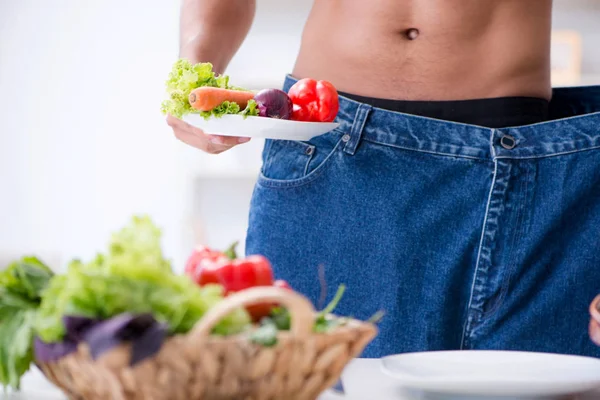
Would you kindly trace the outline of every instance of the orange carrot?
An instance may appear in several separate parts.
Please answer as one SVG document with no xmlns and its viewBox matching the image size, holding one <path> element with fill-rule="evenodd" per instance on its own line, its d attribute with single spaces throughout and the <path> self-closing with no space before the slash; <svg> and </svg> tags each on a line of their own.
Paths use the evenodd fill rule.
<svg viewBox="0 0 600 400">
<path fill-rule="evenodd" d="M 245 108 L 249 100 L 251 100 L 254 96 L 253 92 L 233 90 L 206 86 L 197 88 L 192 91 L 189 96 L 190 105 L 195 109 L 202 111 L 210 111 L 221 104 L 225 101 L 234 102 L 238 104 L 241 109 Z"/>
</svg>

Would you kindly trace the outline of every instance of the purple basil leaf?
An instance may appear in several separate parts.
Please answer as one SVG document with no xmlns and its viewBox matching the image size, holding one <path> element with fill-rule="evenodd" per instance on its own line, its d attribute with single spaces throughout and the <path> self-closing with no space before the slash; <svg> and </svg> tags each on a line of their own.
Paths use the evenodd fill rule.
<svg viewBox="0 0 600 400">
<path fill-rule="evenodd" d="M 50 343 L 43 342 L 40 338 L 36 337 L 34 340 L 34 353 L 37 361 L 43 363 L 56 361 L 61 358 L 77 350 L 77 343 L 71 340 L 66 339 L 62 342 Z"/>
<path fill-rule="evenodd" d="M 92 329 L 89 331 L 84 340 L 88 343 L 92 357 L 94 360 L 96 359 L 105 352 L 110 350 L 122 343 L 122 340 L 117 337 L 113 334 L 106 331 Z M 102 327 L 102 324 L 100 324 L 95 327 Z"/>
<path fill-rule="evenodd" d="M 138 338 L 133 340 L 132 347 L 132 351 L 130 365 L 134 365 L 148 357 L 152 356 L 159 351 L 166 336 L 167 326 L 162 324 L 155 323 Z"/>
<path fill-rule="evenodd" d="M 158 324 L 151 314 L 147 314 L 133 315 L 128 313 L 124 313 L 107 320 L 101 322 L 95 325 L 86 332 L 83 340 L 88 343 L 92 357 L 95 359 L 105 352 L 110 350 L 125 341 L 132 341 L 135 346 L 135 341 L 141 338 L 152 328 Z M 133 356 L 132 354 L 132 359 L 143 357 L 144 353 L 139 347 Z M 153 337 L 150 333 L 150 338 Z"/>
<path fill-rule="evenodd" d="M 88 330 L 102 321 L 100 320 L 82 316 L 64 316 L 63 319 L 63 323 L 65 327 L 67 337 L 72 340 L 78 342 L 82 340 Z"/>
<path fill-rule="evenodd" d="M 125 318 L 129 317 L 129 321 L 123 325 L 118 334 L 121 339 L 126 341 L 133 340 L 138 338 L 149 329 L 157 323 L 152 314 L 140 314 L 136 315 L 126 314 L 120 314 Z M 115 317 L 119 318 L 120 316 Z"/>
</svg>

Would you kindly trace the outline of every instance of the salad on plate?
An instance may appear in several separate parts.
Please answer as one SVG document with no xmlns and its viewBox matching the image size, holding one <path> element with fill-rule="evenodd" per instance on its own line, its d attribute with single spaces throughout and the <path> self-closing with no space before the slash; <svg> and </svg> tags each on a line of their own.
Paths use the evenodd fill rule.
<svg viewBox="0 0 600 400">
<path fill-rule="evenodd" d="M 173 66 L 166 82 L 167 99 L 162 102 L 161 113 L 171 115 L 208 132 L 229 136 L 240 136 L 298 140 L 308 140 L 315 136 L 328 132 L 336 128 L 339 124 L 334 122 L 339 110 L 339 99 L 337 90 L 329 81 L 308 78 L 300 79 L 287 92 L 269 87 L 256 92 L 231 85 L 229 76 L 215 74 L 211 63 L 202 63 L 192 64 L 188 59 L 179 59 Z"/>
</svg>

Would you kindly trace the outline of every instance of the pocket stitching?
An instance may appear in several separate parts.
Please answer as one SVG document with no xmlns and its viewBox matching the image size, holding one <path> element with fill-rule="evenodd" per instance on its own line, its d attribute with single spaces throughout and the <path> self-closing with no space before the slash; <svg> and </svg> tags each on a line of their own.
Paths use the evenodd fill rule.
<svg viewBox="0 0 600 400">
<path fill-rule="evenodd" d="M 308 184 L 317 178 L 327 169 L 327 165 L 331 164 L 330 159 L 338 150 L 342 141 L 341 137 L 332 150 L 323 161 L 323 162 L 312 171 L 306 175 L 300 178 L 290 180 L 274 179 L 266 177 L 261 170 L 258 179 L 257 184 L 267 188 L 284 188 L 299 187 Z"/>
</svg>

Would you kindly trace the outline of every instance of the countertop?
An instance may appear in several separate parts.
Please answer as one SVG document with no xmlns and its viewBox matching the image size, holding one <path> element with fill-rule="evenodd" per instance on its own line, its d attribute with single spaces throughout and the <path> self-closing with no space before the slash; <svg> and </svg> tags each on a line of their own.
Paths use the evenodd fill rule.
<svg viewBox="0 0 600 400">
<path fill-rule="evenodd" d="M 397 382 L 380 372 L 379 360 L 373 359 L 357 359 L 350 363 L 346 369 L 343 376 L 346 395 L 342 395 L 330 392 L 323 394 L 318 400 L 433 400 L 477 400 L 477 398 L 461 396 L 445 396 L 405 390 L 399 387 Z M 65 396 L 52 385 L 35 367 L 23 377 L 22 390 L 17 393 L 12 392 L 0 394 L 0 399 L 5 400 L 66 400 Z M 554 398 L 552 400 L 600 400 L 600 387 L 598 392 L 583 395 Z M 526 400 L 521 398 L 502 398 L 502 400 Z M 501 400 L 497 398 L 486 398 L 486 400 Z M 542 400 L 542 398 L 537 398 L 534 400 Z M 549 398 L 543 398 L 543 400 L 550 400 Z"/>
</svg>

